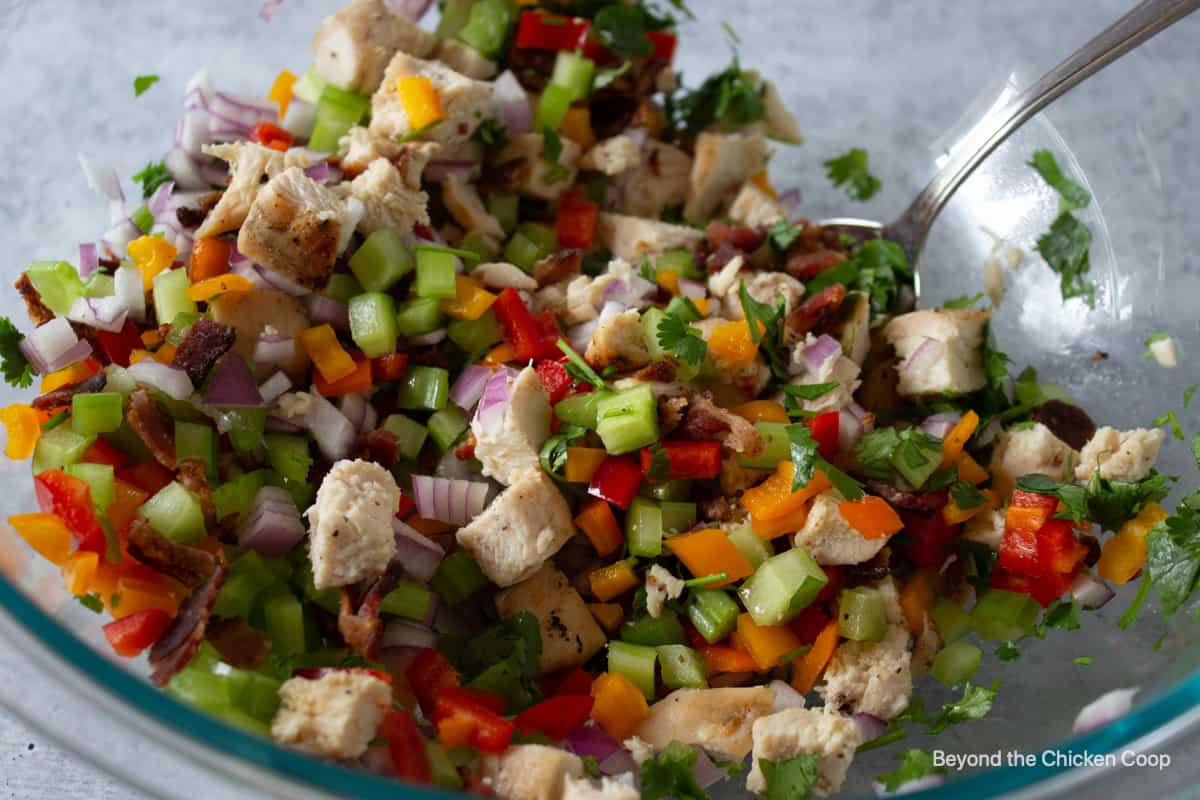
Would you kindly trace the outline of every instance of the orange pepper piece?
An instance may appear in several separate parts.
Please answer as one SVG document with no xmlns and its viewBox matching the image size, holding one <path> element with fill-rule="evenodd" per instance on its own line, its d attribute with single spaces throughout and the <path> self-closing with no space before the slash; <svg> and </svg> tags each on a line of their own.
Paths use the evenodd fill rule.
<svg viewBox="0 0 1200 800">
<path fill-rule="evenodd" d="M 929 573 L 922 571 L 915 571 L 900 592 L 899 600 L 908 630 L 915 636 L 920 636 L 924 628 L 926 615 L 932 607 L 935 595 L 933 583 Z"/>
<path fill-rule="evenodd" d="M 306 329 L 297 336 L 301 346 L 312 360 L 322 379 L 329 383 L 333 383 L 352 374 L 357 368 L 355 361 L 337 340 L 336 334 L 330 325 L 326 324 Z"/>
<path fill-rule="evenodd" d="M 31 548 L 52 564 L 60 565 L 66 561 L 72 550 L 72 537 L 64 522 L 58 516 L 48 513 L 36 512 L 9 516 L 9 523 Z"/>
<path fill-rule="evenodd" d="M 738 616 L 737 625 L 737 637 L 754 660 L 760 670 L 770 670 L 781 662 L 783 656 L 803 646 L 803 643 L 791 628 L 782 625 L 774 626 L 756 624 L 749 613 L 743 613 Z"/>
<path fill-rule="evenodd" d="M 176 346 L 169 343 L 164 343 L 150 355 L 152 359 L 168 366 L 172 365 L 177 348 Z"/>
<path fill-rule="evenodd" d="M 711 589 L 723 586 L 749 576 L 754 571 L 753 567 L 732 542 L 724 531 L 717 529 L 709 529 L 675 536 L 665 539 L 664 544 L 697 578 L 726 572 L 727 578 L 709 585 Z"/>
<path fill-rule="evenodd" d="M 753 423 L 760 421 L 788 424 L 791 420 L 783 406 L 777 402 L 766 400 L 754 400 L 732 409 L 732 412 Z"/>
<path fill-rule="evenodd" d="M 597 677 L 593 683 L 591 693 L 594 701 L 590 716 L 605 732 L 618 741 L 623 741 L 633 735 L 637 728 L 650 714 L 646 699 L 642 692 L 623 674 L 606 672 Z"/>
<path fill-rule="evenodd" d="M 324 380 L 322 373 L 318 371 L 314 376 L 314 384 L 318 392 L 325 397 L 332 397 L 358 393 L 368 390 L 373 385 L 372 364 L 370 360 L 365 358 L 355 362 L 354 371 L 336 381 L 330 382 Z"/>
<path fill-rule="evenodd" d="M 1123 524 L 1117 534 L 1106 542 L 1096 566 L 1097 573 L 1103 578 L 1122 585 L 1130 581 L 1143 567 L 1147 559 L 1148 547 L 1146 538 L 1154 525 L 1167 518 L 1168 514 L 1162 506 L 1155 502 L 1150 502 L 1132 519 Z"/>
<path fill-rule="evenodd" d="M 774 200 L 777 196 L 777 192 L 771 184 L 769 180 L 769 175 L 765 169 L 751 176 L 750 181 Z"/>
<path fill-rule="evenodd" d="M 624 618 L 624 612 L 621 604 L 611 603 L 590 603 L 586 605 L 590 612 L 604 630 L 610 635 L 615 635 Z"/>
<path fill-rule="evenodd" d="M 679 295 L 679 274 L 677 270 L 671 269 L 665 269 L 658 273 L 655 278 L 657 284 L 668 291 L 673 295 Z"/>
<path fill-rule="evenodd" d="M 189 281 L 196 283 L 227 273 L 233 248 L 233 243 L 225 239 L 211 237 L 196 240 L 193 248 L 188 270 Z"/>
<path fill-rule="evenodd" d="M 42 378 L 39 387 L 39 393 L 43 394 L 53 391 L 66 385 L 84 380 L 99 372 L 102 368 L 98 361 L 90 357 L 82 361 L 64 368 L 55 372 L 50 373 Z"/>
<path fill-rule="evenodd" d="M 621 560 L 592 571 L 588 576 L 589 585 L 593 594 L 601 601 L 607 602 L 636 587 L 639 582 L 636 575 L 627 561 Z"/>
<path fill-rule="evenodd" d="M 607 451 L 601 448 L 573 447 L 567 447 L 567 461 L 564 471 L 567 482 L 589 483 L 602 462 L 607 458 Z"/>
<path fill-rule="evenodd" d="M 596 142 L 594 131 L 590 119 L 590 111 L 587 106 L 571 107 L 565 115 L 561 128 L 563 134 L 580 146 L 582 152 L 591 148 Z"/>
<path fill-rule="evenodd" d="M 752 516 L 751 521 L 752 530 L 759 538 L 768 541 L 783 535 L 798 532 L 805 524 L 811 507 L 806 503 L 796 510 L 777 518 L 768 520 L 762 520 Z"/>
<path fill-rule="evenodd" d="M 708 350 L 717 360 L 730 365 L 746 364 L 752 362 L 757 354 L 758 346 L 752 339 L 748 322 L 743 320 L 723 322 L 715 326 L 708 340 Z"/>
<path fill-rule="evenodd" d="M 486 290 L 479 281 L 469 277 L 459 275 L 455 277 L 456 287 L 456 298 L 441 301 L 441 308 L 448 315 L 456 319 L 469 320 L 477 320 L 490 308 L 497 298 L 495 294 Z"/>
<path fill-rule="evenodd" d="M 186 291 L 187 298 L 195 302 L 205 302 L 220 294 L 236 292 L 247 292 L 252 290 L 253 284 L 242 275 L 229 273 L 202 280 L 189 286 Z"/>
<path fill-rule="evenodd" d="M 794 474 L 792 461 L 783 461 L 766 481 L 744 492 L 742 498 L 742 504 L 754 518 L 763 521 L 777 519 L 802 508 L 809 499 L 832 487 L 827 477 L 817 469 L 808 484 L 793 492 L 792 487 Z"/>
<path fill-rule="evenodd" d="M 903 523 L 896 511 L 883 499 L 872 495 L 868 495 L 858 500 L 840 502 L 839 512 L 845 521 L 866 539 L 875 539 L 889 537 L 903 528 Z"/>
<path fill-rule="evenodd" d="M 941 467 L 945 468 L 955 461 L 962 452 L 965 445 L 975 431 L 980 420 L 976 412 L 968 410 L 949 432 L 943 442 L 943 459 Z"/>
<path fill-rule="evenodd" d="M 297 76 L 289 70 L 285 69 L 278 74 L 267 95 L 267 99 L 276 104 L 279 109 L 278 117 L 281 122 L 285 117 L 293 95 L 293 87 L 297 80 Z"/>
<path fill-rule="evenodd" d="M 989 477 L 987 471 L 980 465 L 966 452 L 961 452 L 953 462 L 957 465 L 958 477 L 975 485 L 985 482 Z"/>
<path fill-rule="evenodd" d="M 5 453 L 11 460 L 23 460 L 32 454 L 41 432 L 41 418 L 37 411 L 25 404 L 15 403 L 0 410 L 0 421 L 7 430 L 7 440 Z"/>
<path fill-rule="evenodd" d="M 608 502 L 594 497 L 585 503 L 583 508 L 573 521 L 585 533 L 600 557 L 606 557 L 616 552 L 624 542 L 624 535 Z"/>
<path fill-rule="evenodd" d="M 142 610 L 157 608 L 173 616 L 178 609 L 179 599 L 170 587 L 136 578 L 126 577 L 119 577 L 116 582 L 115 594 L 116 599 L 110 610 L 114 618 L 120 619 Z"/>
<path fill-rule="evenodd" d="M 795 689 L 803 694 L 807 694 L 811 689 L 831 658 L 837 646 L 840 636 L 837 621 L 832 619 L 819 633 L 810 650 L 798 659 L 793 670 L 792 685 Z"/>
<path fill-rule="evenodd" d="M 506 341 L 497 345 L 481 359 L 482 363 L 489 366 L 501 366 L 515 359 L 516 353 L 514 346 Z"/>
<path fill-rule="evenodd" d="M 74 596 L 79 597 L 86 595 L 91 591 L 99 563 L 99 554 L 88 551 L 80 551 L 69 556 L 60 566 L 64 581 L 65 588 Z"/>
</svg>

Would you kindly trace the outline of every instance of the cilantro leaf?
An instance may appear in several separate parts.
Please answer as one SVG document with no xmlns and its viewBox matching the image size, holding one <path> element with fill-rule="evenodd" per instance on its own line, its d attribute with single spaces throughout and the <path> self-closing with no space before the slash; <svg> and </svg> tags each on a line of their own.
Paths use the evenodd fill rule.
<svg viewBox="0 0 1200 800">
<path fill-rule="evenodd" d="M 728 68 L 709 77 L 695 90 L 681 89 L 669 104 L 674 125 L 688 138 L 693 138 L 704 129 L 714 125 L 725 131 L 736 129 L 762 119 L 766 116 L 764 89 L 743 73 L 736 55 Z"/>
<path fill-rule="evenodd" d="M 958 480 L 951 486 L 950 495 L 957 507 L 961 510 L 973 509 L 987 502 L 987 498 L 975 485 L 963 480 Z"/>
<path fill-rule="evenodd" d="M 155 74 L 144 75 L 136 76 L 133 82 L 133 86 L 135 93 L 135 97 L 139 97 L 151 87 L 160 80 L 159 76 Z"/>
<path fill-rule="evenodd" d="M 803 753 L 792 758 L 777 762 L 773 762 L 765 759 L 759 759 L 758 764 L 764 778 L 766 786 L 764 797 L 768 800 L 804 800 L 812 796 L 812 791 L 819 777 L 817 754 L 811 753 Z"/>
<path fill-rule="evenodd" d="M 641 765 L 640 780 L 643 800 L 655 800 L 659 798 L 672 797 L 678 800 L 709 800 L 707 795 L 696 779 L 693 769 L 697 756 L 696 751 L 677 741 L 672 741 L 665 749 Z"/>
<path fill-rule="evenodd" d="M 1188 408 L 1197 390 L 1200 389 L 1200 384 L 1193 384 L 1184 391 L 1182 404 L 1184 409 Z"/>
<path fill-rule="evenodd" d="M 972 295 L 966 295 L 948 300 L 942 303 L 942 307 L 946 309 L 969 309 L 975 307 L 984 297 L 983 292 Z"/>
<path fill-rule="evenodd" d="M 97 593 L 92 592 L 84 595 L 76 596 L 77 601 L 83 606 L 94 613 L 99 614 L 103 612 L 103 602 Z"/>
<path fill-rule="evenodd" d="M 1065 508 L 1055 517 L 1080 522 L 1088 519 L 1087 492 L 1085 487 L 1071 483 L 1064 483 L 1040 474 L 1030 474 L 1017 478 L 1016 487 L 1024 491 L 1054 496 L 1063 502 Z"/>
<path fill-rule="evenodd" d="M 539 455 L 539 461 L 543 471 L 555 478 L 561 480 L 566 480 L 561 470 L 565 468 L 568 457 L 568 448 L 587 433 L 588 429 L 578 425 L 564 424 L 555 436 L 548 438 L 542 446 Z"/>
<path fill-rule="evenodd" d="M 32 369 L 19 346 L 24 337 L 12 322 L 7 317 L 0 317 L 0 369 L 3 373 L 4 380 L 9 384 L 18 388 L 27 388 L 32 385 L 34 375 Z"/>
<path fill-rule="evenodd" d="M 1154 421 L 1154 426 L 1157 427 L 1169 426 L 1174 437 L 1179 440 L 1184 440 L 1184 433 L 1176 412 L 1172 409 L 1163 414 Z"/>
<path fill-rule="evenodd" d="M 556 343 L 557 347 L 567 356 L 568 361 L 565 367 L 568 374 L 574 378 L 590 384 L 600 390 L 606 389 L 606 383 L 582 357 L 563 339 L 559 338 Z"/>
<path fill-rule="evenodd" d="M 806 283 L 806 294 L 810 296 L 835 283 L 841 283 L 852 289 L 865 292 L 869 295 L 873 314 L 880 314 L 890 309 L 899 295 L 900 285 L 912 285 L 913 270 L 902 248 L 894 242 L 883 240 L 872 240 L 864 243 L 845 260 L 831 269 L 825 270 Z"/>
<path fill-rule="evenodd" d="M 1194 509 L 1185 505 L 1176 510 L 1176 514 L 1156 524 L 1148 535 L 1147 577 L 1159 594 L 1163 614 L 1170 617 L 1195 593 L 1200 575 L 1200 517 Z"/>
<path fill-rule="evenodd" d="M 791 245 L 803 232 L 805 228 L 803 223 L 790 224 L 786 219 L 780 219 L 769 227 L 767 233 L 768 239 L 775 248 L 782 252 L 787 250 Z"/>
<path fill-rule="evenodd" d="M 508 140 L 507 129 L 499 119 L 489 117 L 483 120 L 471 134 L 470 139 L 487 147 L 498 148 L 504 145 Z"/>
<path fill-rule="evenodd" d="M 995 655 L 1002 661 L 1010 661 L 1017 660 L 1020 656 L 1020 651 L 1013 642 L 1006 642 L 995 649 Z"/>
<path fill-rule="evenodd" d="M 784 327 L 786 312 L 786 304 L 781 294 L 776 295 L 777 304 L 773 307 L 758 301 L 749 294 L 744 281 L 739 282 L 738 296 L 753 342 L 759 344 L 775 378 L 781 381 L 787 381 L 791 378 L 788 359 L 783 353 L 785 338 Z"/>
<path fill-rule="evenodd" d="M 784 392 L 789 395 L 810 401 L 818 399 L 831 391 L 832 391 L 842 386 L 838 381 L 815 384 L 788 384 L 782 387 Z"/>
<path fill-rule="evenodd" d="M 888 481 L 898 474 L 915 489 L 921 489 L 939 468 L 942 458 L 942 441 L 915 427 L 898 431 L 893 428 L 881 428 L 863 437 L 856 449 L 856 457 L 868 477 Z"/>
<path fill-rule="evenodd" d="M 1052 628 L 1066 631 L 1079 629 L 1081 624 L 1079 617 L 1078 608 L 1073 600 L 1064 601 L 1058 598 L 1045 611 L 1042 619 L 1034 628 L 1035 635 L 1039 638 L 1044 638 L 1046 630 Z"/>
<path fill-rule="evenodd" d="M 957 538 L 955 544 L 959 555 L 965 564 L 967 571 L 967 581 L 981 591 L 986 589 L 992 572 L 998 557 L 997 552 L 987 545 L 981 542 L 972 541 L 964 538 Z"/>
<path fill-rule="evenodd" d="M 512 617 L 491 626 L 478 633 L 453 637 L 447 636 L 440 641 L 441 648 L 460 673 L 465 686 L 489 691 L 506 698 L 510 710 L 523 709 L 540 698 L 540 692 L 535 682 L 542 647 L 540 625 L 536 617 L 525 610 Z"/>
<path fill-rule="evenodd" d="M 1034 168 L 1045 181 L 1049 185 L 1060 194 L 1060 210 L 1065 211 L 1086 207 L 1090 203 L 1091 195 L 1086 189 L 1065 175 L 1061 170 L 1053 154 L 1048 150 L 1040 149 L 1035 151 L 1028 165 Z"/>
<path fill-rule="evenodd" d="M 1062 298 L 1066 300 L 1075 297 L 1083 297 L 1090 306 L 1094 306 L 1095 284 L 1083 278 L 1090 268 L 1089 250 L 1092 239 L 1092 231 L 1068 211 L 1064 211 L 1053 222 L 1048 232 L 1037 239 L 1036 248 L 1051 269 L 1060 275 L 1060 287 Z"/>
<path fill-rule="evenodd" d="M 600 778 L 602 774 L 600 770 L 598 759 L 592 755 L 586 755 L 581 758 L 582 764 L 585 774 L 594 779 Z"/>
<path fill-rule="evenodd" d="M 859 148 L 853 148 L 841 156 L 824 162 L 828 178 L 839 189 L 845 185 L 847 194 L 853 200 L 865 202 L 877 193 L 881 185 L 880 181 L 869 172 L 869 157 L 866 150 Z"/>
<path fill-rule="evenodd" d="M 163 184 L 174 178 L 166 168 L 164 161 L 148 163 L 142 170 L 132 176 L 133 181 L 142 185 L 143 198 L 148 198 Z"/>
<path fill-rule="evenodd" d="M 1147 503 L 1160 501 L 1168 495 L 1175 477 L 1160 475 L 1153 471 L 1146 479 L 1136 482 L 1101 479 L 1098 470 L 1085 486 L 1089 518 L 1106 530 L 1116 531 L 1127 521 L 1139 514 Z"/>
<path fill-rule="evenodd" d="M 652 482 L 660 482 L 668 480 L 670 476 L 670 462 L 664 447 L 660 443 L 656 442 L 650 448 L 651 456 L 651 460 L 645 472 L 646 479 Z"/>
<path fill-rule="evenodd" d="M 1092 657 L 1088 656 L 1081 656 L 1074 659 L 1073 663 L 1080 666 L 1089 666 L 1092 662 Z"/>
<path fill-rule="evenodd" d="M 682 363 L 697 366 L 703 363 L 707 354 L 707 345 L 698 328 L 688 326 L 677 314 L 664 314 L 657 328 L 658 344 Z"/>
<path fill-rule="evenodd" d="M 789 448 L 794 472 L 792 492 L 808 485 L 818 467 L 836 489 L 847 499 L 856 500 L 863 496 L 861 484 L 820 456 L 818 445 L 807 426 L 802 423 L 794 423 L 786 427 L 789 440 Z"/>
<path fill-rule="evenodd" d="M 618 78 L 630 70 L 631 62 L 625 61 L 620 67 L 608 69 L 600 69 L 596 71 L 592 84 L 592 91 L 594 92 L 606 87 L 612 83 Z"/>
<path fill-rule="evenodd" d="M 899 435 L 895 428 L 878 428 L 863 436 L 856 447 L 855 456 L 861 467 L 864 474 L 871 478 L 882 480 L 889 480 L 893 474 L 891 459 L 899 443 Z"/>
<path fill-rule="evenodd" d="M 595 16 L 591 26 L 592 31 L 600 42 L 620 58 L 625 59 L 644 57 L 652 54 L 654 46 L 647 34 L 647 23 L 646 12 L 639 6 L 619 3 L 605 6 Z"/>
<path fill-rule="evenodd" d="M 911 748 L 904 753 L 894 757 L 902 762 L 895 770 L 875 776 L 877 780 L 882 783 L 888 792 L 894 792 L 903 785 L 932 774 L 947 774 L 947 769 L 943 767 L 934 767 L 933 757 L 923 749 Z"/>
<path fill-rule="evenodd" d="M 542 160 L 550 165 L 543 177 L 545 183 L 552 185 L 566 179 L 569 175 L 568 171 L 560 162 L 562 150 L 562 141 L 559 134 L 547 126 L 542 127 L 543 143 Z"/>
<path fill-rule="evenodd" d="M 927 732 L 930 735 L 936 735 L 953 725 L 969 720 L 982 718 L 990 712 L 999 684 L 997 679 L 990 688 L 973 685 L 968 681 L 964 688 L 963 697 L 958 701 L 944 705 Z"/>
</svg>

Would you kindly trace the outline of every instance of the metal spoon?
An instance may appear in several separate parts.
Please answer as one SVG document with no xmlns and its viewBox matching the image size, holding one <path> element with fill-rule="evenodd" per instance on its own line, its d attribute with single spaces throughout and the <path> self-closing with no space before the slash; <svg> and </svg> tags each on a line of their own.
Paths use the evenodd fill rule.
<svg viewBox="0 0 1200 800">
<path fill-rule="evenodd" d="M 912 264 L 917 265 L 929 232 L 938 214 L 958 188 L 989 155 L 1016 130 L 1058 97 L 1131 50 L 1200 7 L 1200 0 L 1144 0 L 1015 97 L 1010 103 L 989 114 L 966 135 L 950 148 L 947 161 L 910 205 L 897 219 L 886 225 L 877 221 L 842 217 L 824 220 L 818 224 L 860 240 L 880 237 L 900 244 Z M 920 293 L 920 277 L 918 269 L 915 289 Z"/>
</svg>

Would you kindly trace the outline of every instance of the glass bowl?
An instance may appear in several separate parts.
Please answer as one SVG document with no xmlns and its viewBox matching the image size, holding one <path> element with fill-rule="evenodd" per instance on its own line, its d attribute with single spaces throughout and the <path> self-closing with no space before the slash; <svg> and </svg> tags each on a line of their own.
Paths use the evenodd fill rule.
<svg viewBox="0 0 1200 800">
<path fill-rule="evenodd" d="M 998 341 L 1018 370 L 1029 364 L 1067 389 L 1101 424 L 1144 425 L 1173 408 L 1191 435 L 1196 412 L 1181 410 L 1183 390 L 1196 376 L 1188 357 L 1199 351 L 1200 241 L 1195 71 L 1200 18 L 1186 20 L 1072 93 L 998 151 L 957 195 L 934 230 L 921 266 L 925 304 L 982 290 L 982 264 L 997 238 L 1024 251 L 1024 264 L 1008 274 L 1008 294 L 994 317 Z M 716 0 L 691 0 L 698 21 L 684 24 L 678 63 L 689 85 L 729 62 L 724 19 L 741 35 L 741 62 L 773 78 L 809 137 L 803 147 L 778 149 L 771 168 L 777 187 L 801 187 L 805 216 L 894 216 L 927 180 L 946 147 L 1004 93 L 1030 80 L 1125 9 L 1119 0 L 1014 2 L 998 4 L 844 2 L 835 14 L 816 14 L 809 4 L 749 0 L 732 7 Z M 304 69 L 314 27 L 340 3 L 288 0 L 272 24 L 259 20 L 253 0 L 207 0 L 203 3 L 64 0 L 46 4 L 3 0 L 0 17 L 9 42 L 0 59 L 0 110 L 9 123 L 0 135 L 0 171 L 8 188 L 0 199 L 9 281 L 32 259 L 76 258 L 76 243 L 94 240 L 107 226 L 105 203 L 86 188 L 76 154 L 113 165 L 126 177 L 166 151 L 189 75 L 206 65 L 218 87 L 262 95 L 280 68 Z M 1115 624 L 1133 596 L 1128 585 L 1107 608 L 1085 615 L 1082 631 L 1051 631 L 1044 641 L 1022 641 L 1020 660 L 1004 663 L 988 654 L 976 682 L 1002 681 L 996 703 L 987 718 L 952 728 L 935 739 L 913 730 L 904 744 L 858 757 L 846 793 L 870 794 L 870 776 L 893 767 L 892 754 L 910 746 L 961 753 L 1032 752 L 1035 765 L 952 773 L 948 783 L 921 796 L 1071 796 L 1089 792 L 1171 794 L 1195 783 L 1200 724 L 1200 629 L 1187 609 L 1168 621 L 1149 608 L 1135 627 L 1121 632 Z M 436 795 L 295 754 L 182 706 L 147 684 L 144 664 L 115 658 L 101 639 L 97 618 L 65 595 L 57 571 L 36 558 L 6 523 L 0 526 L 0 632 L 15 648 L 3 657 L 9 680 L 0 681 L 0 703 L 81 756 L 157 796 L 275 795 L 381 797 Z M 1060 301 L 1056 280 L 1032 248 L 1056 212 L 1056 198 L 1023 163 L 1038 147 L 1049 147 L 1096 198 L 1084 216 L 1097 236 L 1091 250 L 1097 308 Z M 855 145 L 867 148 L 884 189 L 865 206 L 854 207 L 826 182 L 821 163 Z M 1071 722 L 1082 706 L 1107 690 L 1140 685 L 1132 713 L 1094 733 L 1072 739 Z M 2 462 L 1 516 L 36 508 L 26 463 Z M 1131 750 L 1174 756 L 1168 769 L 1082 767 L 1088 757 Z M 1180 350 L 1180 367 L 1169 371 L 1143 359 L 1143 339 L 1160 328 L 1172 334 Z M 1169 437 L 1158 467 L 1193 488 L 1196 470 L 1183 443 Z M 24 322 L 20 299 L 11 291 L 0 294 L 0 313 Z M 135 101 L 132 77 L 156 72 L 162 81 Z M 952 697 L 927 679 L 918 686 L 930 707 Z M 3 387 L 0 405 L 28 395 Z"/>
</svg>

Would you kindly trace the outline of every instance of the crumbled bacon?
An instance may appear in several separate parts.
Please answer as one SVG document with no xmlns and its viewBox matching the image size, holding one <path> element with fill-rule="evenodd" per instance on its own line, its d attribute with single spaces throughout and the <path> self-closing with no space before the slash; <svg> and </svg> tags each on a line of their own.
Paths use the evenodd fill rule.
<svg viewBox="0 0 1200 800">
<path fill-rule="evenodd" d="M 53 319 L 55 315 L 42 301 L 40 295 L 27 274 L 23 273 L 14 286 L 26 304 L 27 314 L 30 320 L 35 326 L 39 326 Z"/>
<path fill-rule="evenodd" d="M 222 661 L 234 667 L 244 669 L 254 669 L 263 663 L 271 645 L 263 633 L 252 627 L 241 618 L 235 618 L 211 620 L 207 627 L 206 639 L 220 653 Z"/>
<path fill-rule="evenodd" d="M 726 244 L 730 245 L 743 252 L 751 252 L 758 249 L 765 240 L 765 231 L 742 225 L 733 225 L 714 220 L 707 225 L 706 236 L 709 247 L 714 250 Z"/>
<path fill-rule="evenodd" d="M 226 569 L 219 564 L 206 581 L 191 592 L 180 607 L 172 624 L 152 648 L 149 654 L 149 662 L 151 669 L 151 681 L 162 687 L 191 660 L 205 637 L 212 610 L 225 579 Z"/>
<path fill-rule="evenodd" d="M 763 444 L 761 436 L 750 422 L 735 414 L 714 404 L 706 392 L 691 398 L 681 430 L 684 435 L 694 439 L 714 440 L 721 441 L 726 448 L 735 452 L 753 456 L 762 452 Z"/>
<path fill-rule="evenodd" d="M 885 481 L 873 479 L 868 479 L 865 483 L 866 491 L 882 498 L 894 507 L 919 514 L 930 515 L 939 511 L 946 503 L 944 492 L 916 492 L 902 490 Z"/>
<path fill-rule="evenodd" d="M 785 269 L 788 273 L 802 281 L 810 281 L 820 273 L 841 263 L 846 257 L 846 253 L 828 249 L 822 249 L 811 252 L 799 252 L 788 256 Z"/>
<path fill-rule="evenodd" d="M 35 398 L 31 403 L 32 407 L 38 410 L 47 411 L 60 409 L 71 405 L 73 396 L 78 393 L 89 393 L 103 391 L 107 379 L 105 373 L 99 372 L 83 380 L 69 384 Z"/>
<path fill-rule="evenodd" d="M 790 314 L 786 322 L 787 331 L 790 336 L 800 339 L 810 332 L 818 335 L 824 332 L 838 320 L 842 304 L 847 292 L 846 286 L 842 284 L 832 284 L 806 299 Z"/>
<path fill-rule="evenodd" d="M 556 252 L 535 262 L 531 273 L 541 287 L 564 280 L 580 273 L 583 254 L 583 249 L 564 249 Z"/>
<path fill-rule="evenodd" d="M 176 210 L 176 218 L 180 225 L 186 229 L 193 230 L 201 225 L 207 217 L 208 212 L 202 209 L 183 206 Z"/>
<path fill-rule="evenodd" d="M 1049 400 L 1033 408 L 1030 419 L 1045 425 L 1059 439 L 1077 450 L 1082 449 L 1094 435 L 1096 430 L 1095 423 L 1083 409 L 1075 405 L 1059 400 Z"/>
<path fill-rule="evenodd" d="M 213 554 L 199 548 L 173 542 L 152 529 L 143 517 L 135 517 L 130 524 L 128 534 L 128 548 L 130 555 L 138 561 L 179 582 L 190 589 L 200 586 L 211 575 L 217 564 L 217 560 Z"/>
<path fill-rule="evenodd" d="M 384 575 L 374 581 L 364 594 L 356 609 L 351 590 L 346 587 L 342 588 L 337 622 L 339 631 L 348 646 L 369 660 L 377 660 L 383 629 L 383 625 L 379 615 L 381 602 L 394 585 L 395 579 L 390 576 Z"/>
<path fill-rule="evenodd" d="M 688 401 L 686 397 L 661 397 L 658 402 L 658 414 L 661 434 L 664 438 L 674 432 L 683 421 L 684 411 L 687 407 Z"/>
<path fill-rule="evenodd" d="M 172 420 L 149 395 L 145 389 L 138 388 L 128 397 L 126 416 L 131 428 L 147 446 L 158 462 L 169 469 L 174 470 L 176 466 L 174 431 Z"/>
<path fill-rule="evenodd" d="M 206 466 L 202 460 L 195 458 L 189 458 L 178 463 L 177 474 L 180 483 L 199 498 L 204 518 L 206 529 L 211 530 L 216 526 L 216 512 L 211 490 L 206 475 Z"/>
<path fill-rule="evenodd" d="M 202 317 L 191 325 L 176 351 L 171 365 L 186 372 L 195 387 L 200 386 L 217 360 L 233 347 L 236 335 L 232 327 L 214 322 Z"/>
<path fill-rule="evenodd" d="M 361 437 L 358 458 L 375 462 L 386 469 L 390 469 L 398 463 L 400 459 L 399 439 L 396 435 L 387 430 L 379 429 L 368 432 Z"/>
</svg>

